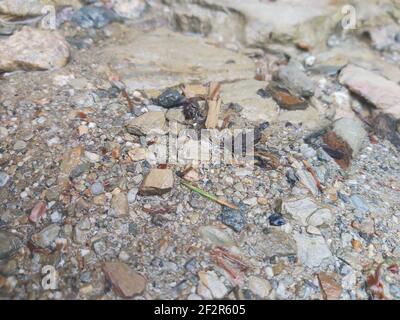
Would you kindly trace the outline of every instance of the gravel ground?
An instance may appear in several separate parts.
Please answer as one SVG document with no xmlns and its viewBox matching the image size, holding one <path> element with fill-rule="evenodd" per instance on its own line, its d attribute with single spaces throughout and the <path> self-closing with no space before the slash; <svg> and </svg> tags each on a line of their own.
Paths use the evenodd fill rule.
<svg viewBox="0 0 400 320">
<path fill-rule="evenodd" d="M 399 90 L 398 38 L 390 36 L 400 24 L 384 20 L 383 25 L 366 27 L 371 36 L 367 45 L 359 32 L 339 36 L 340 45 L 322 47 L 338 38 L 333 29 L 318 42 L 274 39 L 269 43 L 254 47 L 249 40 L 231 38 L 220 24 L 224 17 L 218 8 L 200 7 L 187 0 L 198 20 L 188 18 L 184 8 L 174 1 L 168 7 L 158 2 L 132 1 L 132 7 L 122 7 L 122 0 L 114 2 L 114 12 L 101 7 L 97 24 L 85 25 L 82 8 L 72 19 L 63 8 L 65 22 L 58 27 L 56 39 L 52 33 L 41 35 L 42 53 L 24 37 L 12 38 L 18 32 L 34 33 L 40 28 L 33 26 L 1 37 L 9 48 L 29 48 L 25 57 L 2 56 L 0 89 L 0 298 L 5 299 L 377 299 L 400 299 L 399 252 L 400 186 L 399 135 L 400 101 Z M 161 135 L 153 136 L 151 129 L 163 130 L 165 125 L 177 121 L 180 129 L 197 129 L 203 126 L 201 111 L 207 99 L 221 107 L 217 129 L 255 129 L 256 161 L 225 163 L 184 161 L 176 163 L 154 162 L 154 155 L 160 155 Z M 198 104 L 188 100 L 190 90 L 206 91 L 219 81 L 221 100 L 201 97 Z M 185 178 L 192 184 L 228 202 L 228 206 L 205 198 L 180 183 Z M 192 151 L 197 138 L 188 133 L 177 144 Z M 237 12 L 252 15 L 251 1 Z M 178 89 L 167 98 L 160 96 L 167 88 Z M 190 108 L 198 112 L 193 118 L 185 116 Z M 238 27 L 256 30 L 256 23 Z M 223 152 L 219 145 L 211 143 L 211 148 Z M 232 28 L 242 20 L 234 16 Z M 264 5 L 279 6 L 284 1 Z M 214 28 L 206 32 L 209 22 Z M 121 20 L 124 13 L 130 20 Z"/>
</svg>

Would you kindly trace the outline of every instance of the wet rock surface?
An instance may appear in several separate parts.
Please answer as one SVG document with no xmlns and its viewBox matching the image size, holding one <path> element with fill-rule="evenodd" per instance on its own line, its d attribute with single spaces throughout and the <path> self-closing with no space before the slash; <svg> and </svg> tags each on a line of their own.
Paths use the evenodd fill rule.
<svg viewBox="0 0 400 320">
<path fill-rule="evenodd" d="M 218 1 L 143 1 L 139 0 L 87 1 L 45 1 L 57 5 L 57 30 L 49 31 L 29 15 L 39 15 L 43 1 L 0 1 L 0 12 L 12 16 L 11 25 L 0 22 L 0 111 L 0 299 L 236 299 L 400 299 L 399 258 L 400 185 L 398 89 L 400 78 L 396 17 L 400 17 L 400 10 L 390 1 L 379 7 L 375 1 L 355 1 L 359 24 L 349 33 L 340 29 L 342 1 Z M 236 158 L 222 164 L 207 156 L 196 162 L 196 151 L 210 149 L 220 154 L 233 150 L 200 136 L 209 116 L 219 139 L 230 130 L 255 129 L 253 155 L 258 160 Z M 41 286 L 43 266 L 52 265 L 58 274 L 57 290 L 45 290 Z M 167 128 L 175 123 L 179 140 L 168 140 Z M 180 155 L 175 161 L 164 160 L 169 153 Z"/>
</svg>

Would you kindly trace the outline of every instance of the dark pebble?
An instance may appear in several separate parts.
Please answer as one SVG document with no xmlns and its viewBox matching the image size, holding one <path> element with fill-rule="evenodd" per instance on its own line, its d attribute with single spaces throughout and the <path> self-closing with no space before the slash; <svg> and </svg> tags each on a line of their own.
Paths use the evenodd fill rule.
<svg viewBox="0 0 400 320">
<path fill-rule="evenodd" d="M 295 255 L 291 255 L 289 256 L 288 257 L 288 261 L 292 264 L 296 264 L 298 259 L 297 260 L 297 256 Z"/>
<path fill-rule="evenodd" d="M 395 41 L 398 42 L 400 42 L 400 32 L 399 32 L 397 33 L 396 33 L 395 37 Z"/>
<path fill-rule="evenodd" d="M 245 206 L 246 205 L 243 204 L 239 205 L 239 210 L 231 209 L 232 208 L 223 207 L 221 214 L 218 215 L 217 219 L 234 230 L 234 231 L 239 232 L 243 230 L 247 224 L 247 222 L 245 216 Z"/>
<path fill-rule="evenodd" d="M 90 165 L 89 163 L 85 163 L 77 166 L 73 169 L 72 170 L 70 174 L 70 178 L 76 178 L 83 174 L 84 173 L 89 171 L 90 169 Z"/>
<path fill-rule="evenodd" d="M 292 168 L 289 168 L 286 173 L 286 178 L 291 187 L 294 187 L 298 180 L 296 174 Z"/>
<path fill-rule="evenodd" d="M 155 102 L 160 106 L 164 107 L 165 108 L 171 108 L 181 106 L 185 100 L 185 98 L 178 90 L 168 89 L 161 94 L 157 97 Z"/>
<path fill-rule="evenodd" d="M 337 149 L 334 149 L 326 145 L 322 145 L 322 149 L 330 156 L 335 159 L 343 159 L 344 157 L 344 153 L 341 151 Z"/>
<path fill-rule="evenodd" d="M 154 225 L 159 227 L 163 227 L 170 221 L 166 218 L 156 214 L 152 216 L 151 221 Z"/>
<path fill-rule="evenodd" d="M 340 199 L 345 203 L 350 203 L 350 198 L 345 194 L 339 191 L 338 190 L 337 194 Z"/>
<path fill-rule="evenodd" d="M 244 299 L 249 300 L 254 300 L 254 296 L 251 291 L 247 289 L 243 289 L 243 291 L 242 291 Z"/>
<path fill-rule="evenodd" d="M 139 233 L 139 229 L 137 225 L 138 224 L 133 223 L 129 223 L 128 229 L 130 234 L 134 236 L 137 236 Z"/>
<path fill-rule="evenodd" d="M 118 97 L 119 93 L 120 93 L 120 89 L 118 87 L 114 86 L 113 86 L 108 89 L 108 97 L 110 98 L 114 98 Z"/>
<path fill-rule="evenodd" d="M 71 21 L 83 28 L 101 28 L 114 21 L 118 21 L 118 16 L 114 12 L 103 7 L 91 7 L 83 7 L 74 13 Z"/>
<path fill-rule="evenodd" d="M 286 222 L 282 215 L 278 214 L 279 213 L 274 213 L 269 217 L 269 221 L 270 225 L 275 226 L 281 226 L 285 224 L 286 224 Z"/>
<path fill-rule="evenodd" d="M 369 234 L 359 231 L 358 233 L 361 238 L 364 239 L 369 245 L 372 241 L 374 236 L 372 235 L 374 234 Z"/>
<path fill-rule="evenodd" d="M 156 267 L 163 267 L 164 265 L 164 264 L 161 258 L 157 257 L 156 257 L 150 262 L 151 266 Z"/>
<path fill-rule="evenodd" d="M 263 98 L 267 98 L 271 97 L 271 94 L 264 88 L 260 88 L 262 89 L 259 89 L 256 93 Z"/>
<path fill-rule="evenodd" d="M 260 141 L 262 137 L 262 133 L 265 129 L 269 127 L 269 122 L 263 122 L 255 128 L 254 133 L 254 144 L 256 144 Z"/>
<path fill-rule="evenodd" d="M 90 271 L 86 271 L 82 273 L 80 279 L 81 282 L 85 283 L 89 283 L 91 280 L 91 273 Z"/>
<path fill-rule="evenodd" d="M 196 258 L 191 258 L 190 260 L 186 262 L 184 266 L 187 271 L 194 273 L 196 272 L 198 268 L 198 264 L 196 260 Z"/>
<path fill-rule="evenodd" d="M 92 40 L 89 38 L 78 38 L 66 37 L 67 42 L 72 46 L 79 50 L 85 49 L 89 49 L 90 48 L 92 44 Z"/>
</svg>

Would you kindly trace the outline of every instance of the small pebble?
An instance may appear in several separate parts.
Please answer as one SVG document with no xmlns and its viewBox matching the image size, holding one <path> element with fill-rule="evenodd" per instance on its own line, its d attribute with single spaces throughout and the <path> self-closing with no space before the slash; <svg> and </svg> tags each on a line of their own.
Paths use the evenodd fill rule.
<svg viewBox="0 0 400 320">
<path fill-rule="evenodd" d="M 282 215 L 278 214 L 279 213 L 274 213 L 268 218 L 269 220 L 270 225 L 275 226 L 281 226 L 286 224 L 286 222 Z"/>
</svg>

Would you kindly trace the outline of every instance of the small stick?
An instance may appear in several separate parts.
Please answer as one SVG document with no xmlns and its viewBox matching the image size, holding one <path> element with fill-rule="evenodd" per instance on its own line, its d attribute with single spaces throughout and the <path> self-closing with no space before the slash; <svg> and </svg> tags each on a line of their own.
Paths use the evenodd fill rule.
<svg viewBox="0 0 400 320">
<path fill-rule="evenodd" d="M 313 177 L 314 181 L 315 180 L 318 190 L 322 193 L 324 192 L 324 189 L 321 184 L 314 170 L 310 164 L 305 160 L 303 160 L 303 164 L 304 164 L 308 172 L 310 172 Z"/>
<path fill-rule="evenodd" d="M 132 113 L 134 109 L 134 105 L 125 88 L 121 90 L 121 92 L 124 98 L 127 100 L 129 109 L 131 113 Z"/>
</svg>

